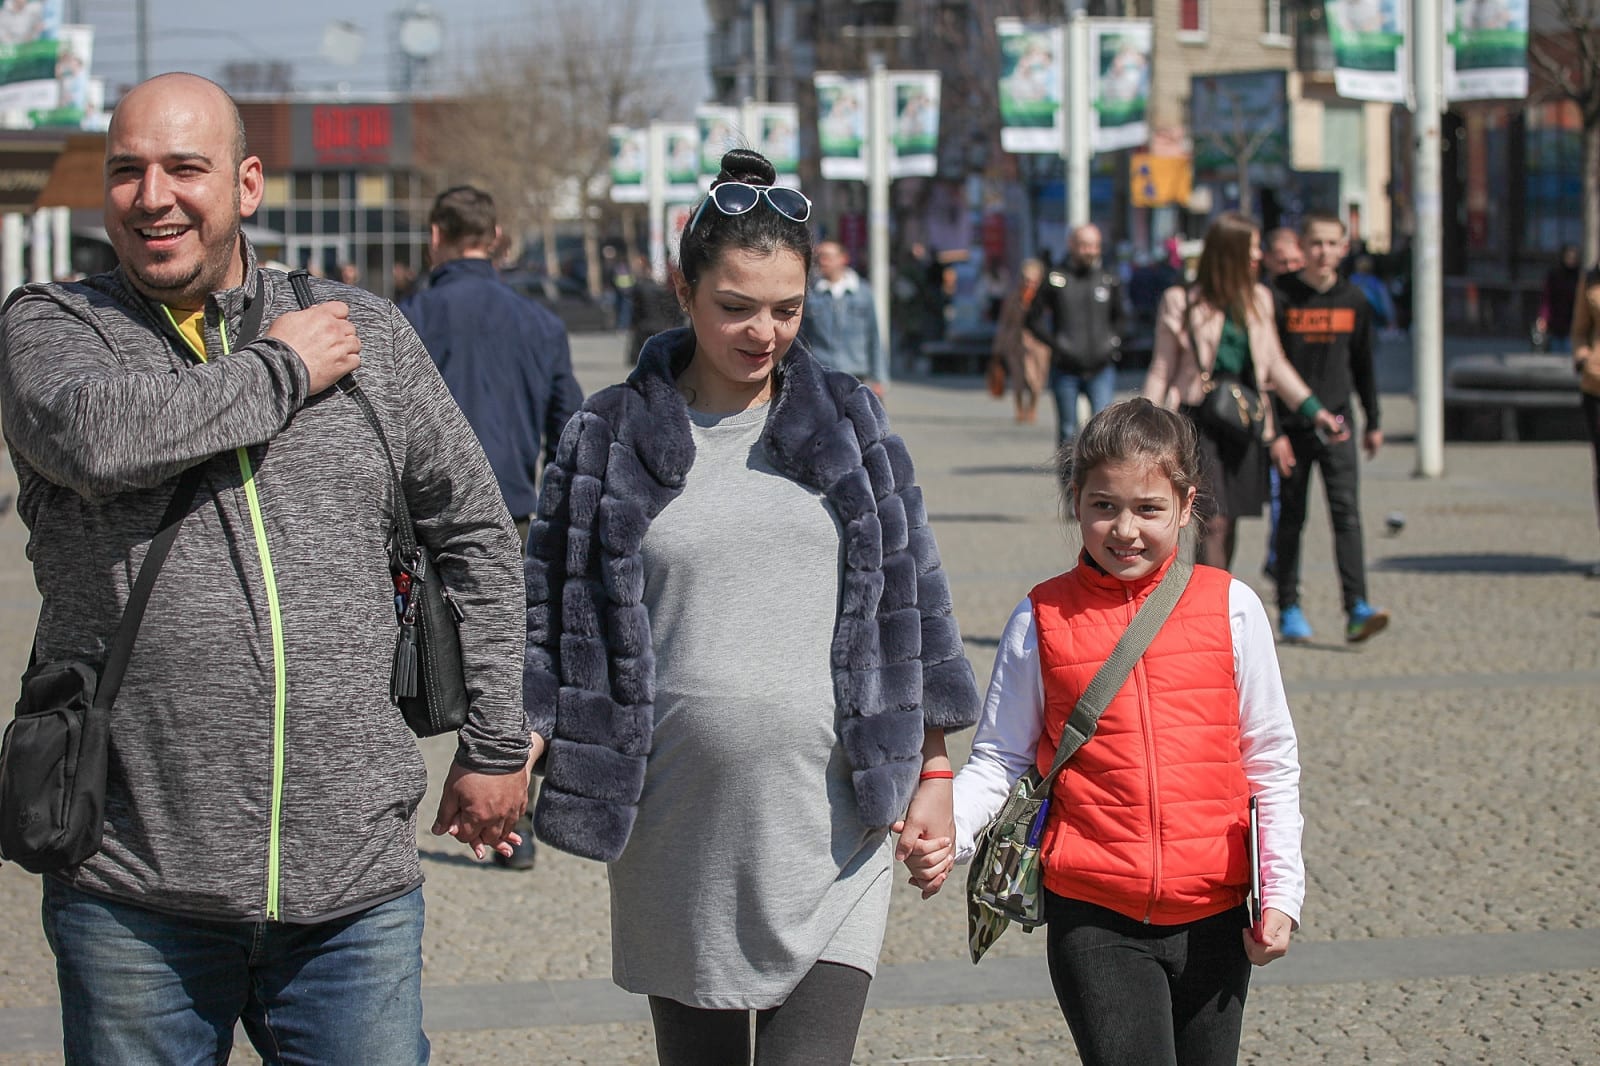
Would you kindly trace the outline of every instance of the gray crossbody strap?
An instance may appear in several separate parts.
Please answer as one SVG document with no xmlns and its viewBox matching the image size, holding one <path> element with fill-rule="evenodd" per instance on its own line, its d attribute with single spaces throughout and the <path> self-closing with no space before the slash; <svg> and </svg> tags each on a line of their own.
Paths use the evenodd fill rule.
<svg viewBox="0 0 1600 1066">
<path fill-rule="evenodd" d="M 1108 658 L 1086 687 L 1064 726 L 1053 764 L 1043 781 L 1047 786 L 1077 750 L 1093 736 L 1100 718 L 1110 701 L 1121 688 L 1136 664 L 1170 615 L 1186 586 L 1193 569 L 1191 562 L 1178 557 L 1140 608 Z"/>
</svg>

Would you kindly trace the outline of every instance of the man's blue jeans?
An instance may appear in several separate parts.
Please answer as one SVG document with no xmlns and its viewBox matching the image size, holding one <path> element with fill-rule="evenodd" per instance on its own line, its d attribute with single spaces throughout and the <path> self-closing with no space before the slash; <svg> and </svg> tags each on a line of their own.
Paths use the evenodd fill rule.
<svg viewBox="0 0 1600 1066">
<path fill-rule="evenodd" d="M 1116 383 L 1116 364 L 1112 363 L 1098 371 L 1083 375 L 1052 369 L 1049 383 L 1055 400 L 1058 415 L 1057 438 L 1058 445 L 1074 439 L 1077 431 L 1078 399 L 1080 392 L 1088 396 L 1092 413 L 1098 413 L 1110 405 L 1114 398 Z"/>
<path fill-rule="evenodd" d="M 251 1042 L 267 1064 L 325 1063 L 409 1066 L 428 1062 L 430 1046 L 422 1030 L 421 949 L 424 909 L 421 889 L 360 912 L 314 925 L 225 922 L 171 916 L 80 892 L 46 877 L 42 909 L 45 934 L 57 960 L 66 1064 L 183 1065 L 227 1062 L 236 1022 L 242 1020 Z"/>
</svg>

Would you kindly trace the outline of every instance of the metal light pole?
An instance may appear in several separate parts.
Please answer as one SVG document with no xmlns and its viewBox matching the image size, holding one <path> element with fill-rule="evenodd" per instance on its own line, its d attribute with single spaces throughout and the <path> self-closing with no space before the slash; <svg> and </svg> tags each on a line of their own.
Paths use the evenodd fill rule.
<svg viewBox="0 0 1600 1066">
<path fill-rule="evenodd" d="M 667 277 L 667 253 L 665 227 L 665 132 L 660 123 L 652 122 L 648 128 L 648 143 L 646 172 L 649 252 L 654 276 L 659 279 Z"/>
<path fill-rule="evenodd" d="M 1067 174 L 1067 222 L 1069 231 L 1090 221 L 1091 108 L 1092 89 L 1089 20 L 1081 6 L 1072 12 L 1066 30 L 1066 58 L 1062 100 L 1066 115 L 1066 135 L 1063 140 L 1063 153 Z"/>
<path fill-rule="evenodd" d="M 883 351 L 888 351 L 890 342 L 890 290 L 891 284 L 889 260 L 890 202 L 889 150 L 890 146 L 890 106 L 887 75 L 883 54 L 874 51 L 869 59 L 868 192 L 869 280 L 873 295 L 879 343 Z"/>
<path fill-rule="evenodd" d="M 1411 6 L 1412 28 L 1412 64 L 1415 98 L 1414 116 L 1414 190 L 1415 232 L 1413 244 L 1413 313 L 1412 330 L 1417 418 L 1415 476 L 1435 478 L 1443 475 L 1443 409 L 1441 139 L 1443 101 L 1442 82 L 1442 12 L 1436 0 L 1413 0 Z"/>
</svg>

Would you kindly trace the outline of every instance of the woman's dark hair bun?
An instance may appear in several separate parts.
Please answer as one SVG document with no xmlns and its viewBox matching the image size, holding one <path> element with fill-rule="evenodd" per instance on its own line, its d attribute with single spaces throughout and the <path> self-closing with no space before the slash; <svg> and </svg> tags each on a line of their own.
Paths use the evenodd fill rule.
<svg viewBox="0 0 1600 1066">
<path fill-rule="evenodd" d="M 734 148 L 725 153 L 721 160 L 721 169 L 716 180 L 720 182 L 729 181 L 762 186 L 773 186 L 776 180 L 776 170 L 772 163 L 759 153 L 747 148 Z"/>
</svg>

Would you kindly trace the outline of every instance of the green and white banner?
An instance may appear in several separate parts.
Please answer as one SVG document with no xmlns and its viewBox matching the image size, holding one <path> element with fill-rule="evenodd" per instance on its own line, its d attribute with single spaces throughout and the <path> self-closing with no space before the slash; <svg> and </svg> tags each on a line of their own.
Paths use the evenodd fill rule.
<svg viewBox="0 0 1600 1066">
<path fill-rule="evenodd" d="M 813 78 L 818 107 L 819 162 L 823 178 L 831 180 L 865 180 L 867 176 L 867 146 L 868 100 L 867 79 L 829 72 L 817 72 Z"/>
<path fill-rule="evenodd" d="M 1145 145 L 1149 135 L 1147 118 L 1149 95 L 1152 34 L 1149 20 L 1094 20 L 1090 23 L 1090 55 L 1095 77 L 1092 93 L 1093 126 L 1091 132 L 1091 146 L 1094 151 L 1112 151 Z"/>
<path fill-rule="evenodd" d="M 693 123 L 660 123 L 659 128 L 663 139 L 664 183 L 664 197 L 669 201 L 684 201 L 698 198 L 700 191 L 698 176 L 700 161 L 698 127 Z"/>
<path fill-rule="evenodd" d="M 731 106 L 704 105 L 696 109 L 696 124 L 698 129 L 699 161 L 699 185 L 707 189 L 720 171 L 722 156 L 728 151 L 745 143 L 739 132 L 741 118 L 739 108 Z"/>
<path fill-rule="evenodd" d="M 995 23 L 1000 53 L 999 101 L 1001 116 L 1001 147 L 1011 153 L 1060 153 L 1064 147 L 1065 121 L 1061 98 L 1065 52 L 1064 32 L 1060 27 L 1026 22 L 1013 18 L 998 18 Z"/>
<path fill-rule="evenodd" d="M 1406 42 L 1406 12 L 1404 0 L 1326 0 L 1325 8 L 1328 31 L 1334 53 L 1336 93 L 1346 98 L 1397 103 L 1406 103 L 1409 75 Z M 1423 0 L 1427 2 L 1448 2 L 1444 0 Z"/>
<path fill-rule="evenodd" d="M 747 109 L 755 136 L 755 149 L 771 161 L 777 173 L 777 184 L 798 188 L 799 137 L 797 105 L 790 103 L 748 105 Z"/>
<path fill-rule="evenodd" d="M 940 75 L 937 71 L 897 72 L 886 74 L 890 115 L 890 178 L 936 175 L 940 106 Z"/>
<path fill-rule="evenodd" d="M 32 0 L 20 3 L 5 0 L 0 6 L 0 112 L 25 112 L 51 110 L 58 106 L 60 91 L 57 68 L 62 22 L 61 0 Z"/>
<path fill-rule="evenodd" d="M 648 130 L 617 125 L 609 128 L 611 151 L 610 175 L 611 179 L 610 197 L 613 202 L 626 203 L 640 203 L 649 201 L 647 178 L 649 159 Z"/>
<path fill-rule="evenodd" d="M 92 122 L 99 110 L 94 99 L 90 72 L 94 40 L 93 25 L 61 25 L 56 64 L 56 99 L 53 105 L 30 110 L 29 117 L 33 126 L 78 128 Z"/>
<path fill-rule="evenodd" d="M 1528 92 L 1527 54 L 1529 39 L 1529 0 L 1455 0 L 1445 4 L 1444 12 L 1447 41 L 1445 61 L 1445 94 L 1450 101 L 1500 98 L 1525 99 Z"/>
</svg>

